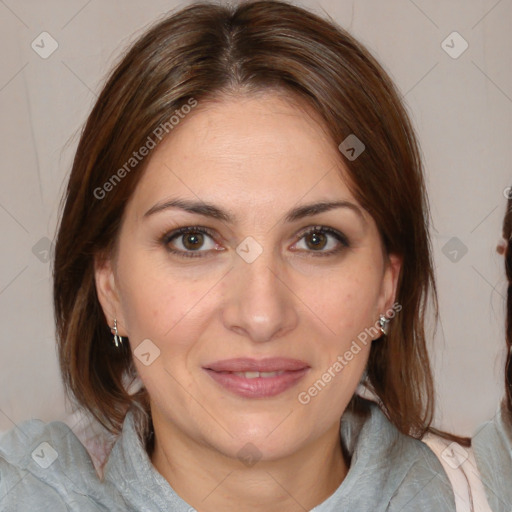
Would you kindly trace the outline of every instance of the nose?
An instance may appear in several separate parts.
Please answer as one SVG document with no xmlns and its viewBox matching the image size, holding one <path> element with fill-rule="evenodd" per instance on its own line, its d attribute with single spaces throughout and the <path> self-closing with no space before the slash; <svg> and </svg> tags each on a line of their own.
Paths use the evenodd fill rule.
<svg viewBox="0 0 512 512">
<path fill-rule="evenodd" d="M 296 306 L 298 299 L 293 293 L 289 275 L 283 262 L 273 256 L 271 251 L 264 250 L 251 264 L 236 256 L 234 268 L 228 275 L 229 282 L 224 283 L 226 293 L 224 307 L 222 313 L 225 327 L 258 343 L 266 342 L 282 336 L 296 327 L 298 323 L 298 316 Z"/>
</svg>

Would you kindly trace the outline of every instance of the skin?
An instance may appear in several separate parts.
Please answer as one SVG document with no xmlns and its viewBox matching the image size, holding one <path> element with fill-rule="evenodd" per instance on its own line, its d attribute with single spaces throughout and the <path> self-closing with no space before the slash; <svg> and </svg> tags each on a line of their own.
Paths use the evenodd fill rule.
<svg viewBox="0 0 512 512">
<path fill-rule="evenodd" d="M 119 335 L 128 336 L 133 351 L 144 340 L 149 338 L 161 353 L 148 367 L 134 358 L 140 376 L 149 394 L 155 433 L 155 449 L 151 462 L 179 495 L 200 511 L 300 511 L 309 510 L 331 496 L 349 471 L 340 446 L 339 421 L 360 380 L 369 355 L 371 341 L 306 406 L 298 402 L 298 393 L 306 391 L 349 347 L 358 334 L 375 323 L 393 305 L 401 261 L 396 255 L 385 255 L 375 222 L 360 206 L 348 189 L 342 158 L 335 144 L 328 138 L 315 114 L 288 102 L 274 92 L 252 96 L 235 96 L 197 106 L 154 151 L 144 174 L 126 208 L 115 257 L 96 263 L 97 293 L 107 319 L 118 319 Z M 311 366 L 306 376 L 292 388 L 274 397 L 257 399 L 238 397 L 216 383 L 202 367 L 210 362 L 237 357 L 265 358 L 279 356 L 297 358 Z M 172 207 L 147 216 L 143 215 L 154 206 L 175 197 L 209 202 L 236 216 L 234 224 Z M 291 208 L 322 201 L 348 201 L 356 208 L 341 207 L 290 222 L 284 220 Z M 184 234 L 164 243 L 161 236 L 184 226 L 205 226 L 214 233 L 198 240 Z M 250 264 L 235 252 L 238 245 L 251 235 L 264 251 Z M 302 233 L 313 226 L 325 226 L 341 232 L 348 240 L 349 247 L 330 234 L 314 236 Z M 257 448 L 256 464 L 246 466 L 237 455 L 249 442 Z M 169 252 L 168 247 L 198 255 L 186 258 Z M 339 248 L 337 254 L 320 255 Z"/>
</svg>

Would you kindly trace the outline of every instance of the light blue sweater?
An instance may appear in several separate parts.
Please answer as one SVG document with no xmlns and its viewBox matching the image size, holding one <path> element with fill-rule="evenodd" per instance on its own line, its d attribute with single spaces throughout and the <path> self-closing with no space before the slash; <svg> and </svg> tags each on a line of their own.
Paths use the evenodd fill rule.
<svg viewBox="0 0 512 512">
<path fill-rule="evenodd" d="M 125 419 L 122 432 L 114 446 L 105 467 L 103 482 L 99 479 L 87 451 L 67 425 L 61 422 L 45 423 L 39 420 L 27 420 L 0 437 L 0 512 L 70 512 L 108 511 L 173 512 L 191 512 L 195 510 L 177 495 L 166 480 L 154 468 L 134 428 L 133 412 L 129 411 Z M 351 457 L 350 469 L 345 479 L 333 494 L 310 512 L 332 512 L 336 511 L 357 512 L 455 512 L 454 496 L 447 477 L 440 463 L 432 451 L 422 442 L 401 434 L 387 419 L 375 403 L 365 401 L 370 411 L 368 418 L 361 418 L 348 410 L 342 417 L 340 432 L 342 443 Z"/>
<path fill-rule="evenodd" d="M 506 419 L 508 415 L 504 403 L 498 410 L 494 418 L 490 421 L 486 422 L 479 427 L 472 438 L 472 445 L 481 480 L 484 486 L 489 505 L 493 512 L 512 512 L 512 423 Z"/>
</svg>

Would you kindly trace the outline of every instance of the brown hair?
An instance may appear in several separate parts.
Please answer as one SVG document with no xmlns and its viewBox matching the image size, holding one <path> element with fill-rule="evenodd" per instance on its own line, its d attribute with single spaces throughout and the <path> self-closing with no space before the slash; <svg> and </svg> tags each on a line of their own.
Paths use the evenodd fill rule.
<svg viewBox="0 0 512 512">
<path fill-rule="evenodd" d="M 503 222 L 502 235 L 505 241 L 505 247 L 504 252 L 506 276 L 508 283 L 507 289 L 506 312 L 506 339 L 507 353 L 505 367 L 505 387 L 506 393 L 505 400 L 505 404 L 509 414 L 509 418 L 512 419 L 512 327 L 512 196 L 508 198 L 507 207 Z M 512 188 L 506 190 L 512 190 Z"/>
<path fill-rule="evenodd" d="M 131 197 L 148 159 L 133 167 L 129 176 L 115 184 L 104 202 L 95 194 L 174 111 L 192 98 L 201 103 L 227 96 L 272 90 L 283 92 L 308 104 L 319 114 L 335 146 L 354 133 L 367 147 L 356 160 L 343 159 L 355 197 L 376 221 L 386 252 L 403 256 L 403 267 L 399 277 L 396 300 L 403 308 L 391 322 L 388 336 L 372 344 L 367 370 L 367 383 L 381 401 L 390 421 L 403 433 L 420 438 L 431 423 L 433 411 L 433 384 L 424 331 L 425 307 L 430 296 L 438 313 L 428 230 L 429 215 L 420 156 L 415 135 L 398 93 L 388 75 L 365 48 L 341 28 L 301 8 L 277 0 L 247 1 L 238 6 L 222 6 L 206 3 L 193 4 L 160 21 L 135 42 L 110 75 L 88 119 L 80 139 L 69 180 L 56 246 L 54 270 L 54 302 L 61 372 L 69 395 L 114 434 L 119 431 L 128 407 L 134 403 L 149 414 L 147 393 L 144 388 L 131 395 L 126 389 L 126 380 L 137 376 L 130 349 L 113 350 L 112 335 L 97 298 L 94 279 L 94 257 L 99 254 L 109 255 L 113 250 L 127 200 Z"/>
</svg>

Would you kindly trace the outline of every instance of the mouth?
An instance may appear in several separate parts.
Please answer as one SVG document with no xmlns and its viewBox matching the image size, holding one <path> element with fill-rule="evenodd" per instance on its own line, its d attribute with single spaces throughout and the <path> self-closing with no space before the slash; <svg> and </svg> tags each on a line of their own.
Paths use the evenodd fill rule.
<svg viewBox="0 0 512 512">
<path fill-rule="evenodd" d="M 271 358 L 258 360 L 246 358 L 233 359 L 214 362 L 202 367 L 215 382 L 225 389 L 239 396 L 247 398 L 264 398 L 278 395 L 294 386 L 308 373 L 310 366 L 303 361 L 286 358 Z"/>
</svg>

